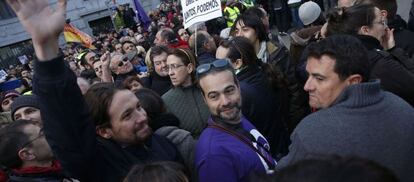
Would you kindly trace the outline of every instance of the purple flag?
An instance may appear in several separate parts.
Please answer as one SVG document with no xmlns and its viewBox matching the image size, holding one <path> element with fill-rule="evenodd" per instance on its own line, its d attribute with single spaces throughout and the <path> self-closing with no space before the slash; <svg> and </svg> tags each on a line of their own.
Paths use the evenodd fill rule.
<svg viewBox="0 0 414 182">
<path fill-rule="evenodd" d="M 137 19 L 140 21 L 141 25 L 143 25 L 144 29 L 147 30 L 151 22 L 150 18 L 148 16 L 138 0 L 134 0 L 134 4 L 135 6 Z"/>
</svg>

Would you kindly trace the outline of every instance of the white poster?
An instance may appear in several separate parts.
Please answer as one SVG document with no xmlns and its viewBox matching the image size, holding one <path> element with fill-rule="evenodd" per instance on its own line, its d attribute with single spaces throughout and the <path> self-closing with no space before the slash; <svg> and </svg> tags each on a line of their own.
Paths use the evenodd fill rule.
<svg viewBox="0 0 414 182">
<path fill-rule="evenodd" d="M 24 56 L 19 56 L 18 58 L 22 65 L 23 64 L 24 64 L 28 63 L 28 59 L 26 55 L 22 55 Z"/>
<path fill-rule="evenodd" d="M 0 80 L 5 80 L 5 78 L 8 74 L 6 72 L 6 70 L 5 72 L 2 68 L 0 71 Z"/>
<path fill-rule="evenodd" d="M 221 4 L 220 0 L 181 0 L 182 9 L 183 17 L 184 28 L 187 28 L 196 23 L 201 22 L 207 21 L 222 16 Z"/>
</svg>

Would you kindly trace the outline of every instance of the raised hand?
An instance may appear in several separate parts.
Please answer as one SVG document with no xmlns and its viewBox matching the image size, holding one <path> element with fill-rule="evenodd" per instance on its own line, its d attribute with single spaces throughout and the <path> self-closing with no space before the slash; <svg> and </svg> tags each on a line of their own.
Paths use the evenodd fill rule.
<svg viewBox="0 0 414 182">
<path fill-rule="evenodd" d="M 66 16 L 66 6 L 67 0 L 58 0 L 58 4 L 56 10 L 52 9 L 48 4 L 48 0 L 7 0 L 8 4 L 9 4 L 16 14 L 18 18 L 26 30 L 32 37 L 33 44 L 37 55 L 40 60 L 48 60 L 53 58 L 57 56 L 58 52 L 58 39 L 59 35 L 63 30 L 64 25 Z"/>
<path fill-rule="evenodd" d="M 106 65 L 104 66 L 109 67 L 110 63 L 111 55 L 110 57 L 110 53 L 111 52 L 107 51 L 100 57 L 100 61 L 102 62 L 102 65 Z"/>
<path fill-rule="evenodd" d="M 113 82 L 113 81 L 110 69 L 110 62 L 111 58 L 110 53 L 111 52 L 107 51 L 100 57 L 100 61 L 102 62 L 102 78 L 101 78 L 103 82 Z"/>
<path fill-rule="evenodd" d="M 391 29 L 387 27 L 385 30 L 385 33 L 383 37 L 382 38 L 381 44 L 385 50 L 391 49 L 391 48 L 395 47 L 394 30 L 395 29 Z"/>
</svg>

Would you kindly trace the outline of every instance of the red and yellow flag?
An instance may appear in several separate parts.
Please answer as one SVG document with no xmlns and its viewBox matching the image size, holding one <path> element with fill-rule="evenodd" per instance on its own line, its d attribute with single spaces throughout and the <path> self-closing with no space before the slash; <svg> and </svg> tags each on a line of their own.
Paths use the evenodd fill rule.
<svg viewBox="0 0 414 182">
<path fill-rule="evenodd" d="M 81 31 L 75 27 L 67 23 L 66 23 L 64 27 L 64 37 L 66 42 L 75 42 L 83 44 L 86 47 L 90 49 L 97 49 L 92 45 L 93 41 L 92 37 L 85 33 Z"/>
</svg>

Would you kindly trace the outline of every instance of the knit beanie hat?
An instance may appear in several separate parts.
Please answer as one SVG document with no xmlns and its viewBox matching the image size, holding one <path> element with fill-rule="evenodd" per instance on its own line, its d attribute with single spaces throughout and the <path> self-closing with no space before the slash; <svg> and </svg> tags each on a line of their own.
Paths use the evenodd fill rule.
<svg viewBox="0 0 414 182">
<path fill-rule="evenodd" d="M 317 3 L 310 1 L 308 1 L 300 6 L 298 12 L 300 20 L 301 20 L 304 25 L 308 25 L 312 23 L 316 20 L 317 20 L 320 15 L 321 11 L 321 9 Z"/>
<path fill-rule="evenodd" d="M 26 107 L 33 107 L 39 109 L 40 109 L 38 97 L 35 95 L 22 95 L 24 96 L 17 97 L 11 105 L 11 116 L 14 121 L 14 114 L 19 108 Z"/>
<path fill-rule="evenodd" d="M 5 92 L 4 92 L 1 97 L 0 101 L 0 105 L 6 98 L 13 97 L 17 97 L 21 95 L 15 90 L 9 90 Z"/>
</svg>

